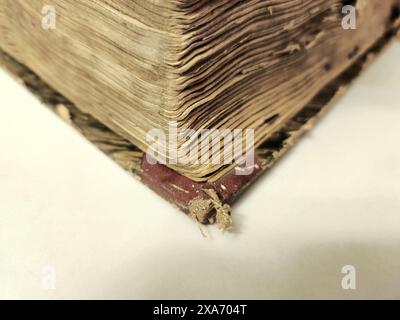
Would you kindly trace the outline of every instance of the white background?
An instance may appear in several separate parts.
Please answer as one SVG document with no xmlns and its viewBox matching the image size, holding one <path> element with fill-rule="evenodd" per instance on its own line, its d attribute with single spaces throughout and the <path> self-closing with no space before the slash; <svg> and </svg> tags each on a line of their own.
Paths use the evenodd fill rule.
<svg viewBox="0 0 400 320">
<path fill-rule="evenodd" d="M 127 174 L 66 124 L 61 121 L 4 72 L 0 73 L 0 298 L 263 298 L 400 298 L 400 44 L 395 43 L 356 82 L 345 96 L 300 143 L 254 186 L 234 207 L 235 231 L 223 234 L 213 227 L 208 229 L 209 236 L 206 240 L 192 221 Z M 347 291 L 341 288 L 341 267 L 351 264 L 357 269 L 357 290 Z M 56 288 L 49 287 L 49 267 L 56 272 Z"/>
</svg>

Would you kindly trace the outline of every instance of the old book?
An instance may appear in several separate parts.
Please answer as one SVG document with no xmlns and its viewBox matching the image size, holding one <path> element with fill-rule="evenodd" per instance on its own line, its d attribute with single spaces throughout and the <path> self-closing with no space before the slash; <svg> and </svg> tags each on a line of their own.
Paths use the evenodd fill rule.
<svg viewBox="0 0 400 320">
<path fill-rule="evenodd" d="M 397 32 L 400 0 L 337 1 L 333 0 L 265 0 L 244 1 L 234 0 L 167 0 L 163 1 L 107 0 L 54 0 L 51 7 L 41 0 L 22 1 L 0 0 L 0 43 L 2 63 L 46 102 L 125 168 L 134 173 L 159 193 L 202 222 L 217 222 L 224 227 L 230 226 L 229 203 L 262 171 L 270 166 L 309 125 L 336 93 L 356 75 L 367 58 L 378 51 Z M 256 146 L 256 154 L 250 163 L 251 171 L 241 175 L 238 160 L 245 160 L 250 148 Z M 159 129 L 170 140 L 171 127 L 174 131 L 175 141 L 160 145 L 149 133 Z M 235 141 L 245 132 L 253 132 L 247 139 Z M 216 139 L 209 139 L 213 132 L 224 132 Z M 154 164 L 147 155 L 154 155 L 160 163 Z M 213 157 L 217 151 L 218 161 Z"/>
</svg>

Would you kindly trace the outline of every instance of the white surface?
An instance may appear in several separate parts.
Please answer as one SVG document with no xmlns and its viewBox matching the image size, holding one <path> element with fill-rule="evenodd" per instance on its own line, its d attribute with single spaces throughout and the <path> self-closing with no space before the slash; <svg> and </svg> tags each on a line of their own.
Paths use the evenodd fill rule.
<svg viewBox="0 0 400 320">
<path fill-rule="evenodd" d="M 67 125 L 62 122 L 5 73 L 0 74 L 0 298 L 312 298 L 400 298 L 400 81 L 400 44 L 395 44 L 354 84 L 350 91 L 324 119 L 272 170 L 257 183 L 234 208 L 236 232 L 222 235 L 216 228 L 209 228 L 211 238 L 204 239 L 193 222 L 127 174 Z M 351 264 L 357 268 L 357 291 L 346 291 L 341 288 L 341 267 Z M 56 272 L 56 290 L 43 286 L 45 268 L 51 266 Z"/>
</svg>

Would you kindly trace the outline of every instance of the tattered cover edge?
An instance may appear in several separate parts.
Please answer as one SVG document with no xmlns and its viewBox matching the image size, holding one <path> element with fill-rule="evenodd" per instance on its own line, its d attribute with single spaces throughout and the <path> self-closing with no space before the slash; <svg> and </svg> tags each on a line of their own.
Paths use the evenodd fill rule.
<svg viewBox="0 0 400 320">
<path fill-rule="evenodd" d="M 251 175 L 236 175 L 234 171 L 228 173 L 215 182 L 195 182 L 164 165 L 158 164 L 153 165 L 148 162 L 144 153 L 130 142 L 116 134 L 90 115 L 82 112 L 71 102 L 54 90 L 29 69 L 0 49 L 0 65 L 10 72 L 19 82 L 25 86 L 46 105 L 63 119 L 77 129 L 85 137 L 118 164 L 157 193 L 199 222 L 205 224 L 216 222 L 222 229 L 229 229 L 232 224 L 230 206 L 242 192 L 289 150 L 292 145 L 306 132 L 312 128 L 318 118 L 329 109 L 333 101 L 341 95 L 349 85 L 359 74 L 398 33 L 398 25 L 392 28 L 352 65 L 327 86 L 294 117 L 260 146 L 256 151 L 255 167 Z"/>
</svg>

